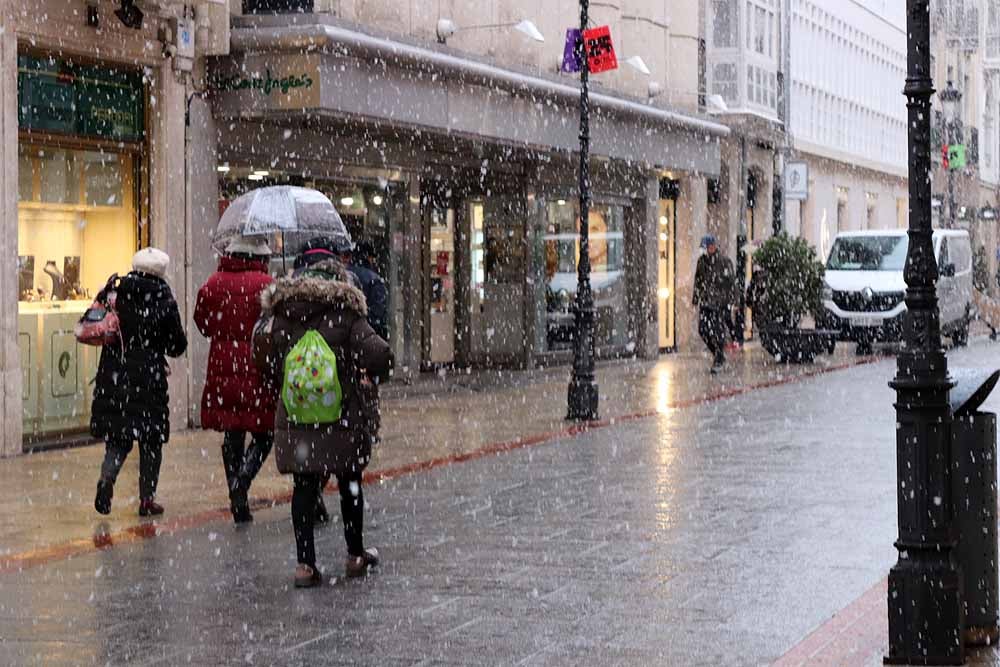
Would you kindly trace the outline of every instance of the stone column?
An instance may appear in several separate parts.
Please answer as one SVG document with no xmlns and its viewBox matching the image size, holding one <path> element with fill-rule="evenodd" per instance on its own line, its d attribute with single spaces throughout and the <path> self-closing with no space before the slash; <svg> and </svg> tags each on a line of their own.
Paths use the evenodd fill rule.
<svg viewBox="0 0 1000 667">
<path fill-rule="evenodd" d="M 423 236 L 421 215 L 419 170 L 409 174 L 407 198 L 405 204 L 406 217 L 401 220 L 403 269 L 402 284 L 404 320 L 403 325 L 403 357 L 396 360 L 395 379 L 409 381 L 414 379 L 419 375 L 422 350 L 423 305 L 422 292 L 423 271 L 426 270 L 421 261 Z"/>
<path fill-rule="evenodd" d="M 2 388 L 0 398 L 2 408 L 3 434 L 0 438 L 0 456 L 12 456 L 22 452 L 22 373 L 18 342 L 18 271 L 17 266 L 18 244 L 17 223 L 18 175 L 17 49 L 13 16 L 8 0 L 0 0 L 0 116 L 0 158 L 4 167 L 0 172 L 0 210 L 7 226 L 0 235 L 0 341 L 0 372 L 2 376 Z"/>
<path fill-rule="evenodd" d="M 209 102 L 197 95 L 191 102 L 187 145 L 190 209 L 190 259 L 187 273 L 190 290 L 186 323 L 189 339 L 188 359 L 190 364 L 188 411 L 193 424 L 200 425 L 200 401 L 206 377 L 209 341 L 198 332 L 193 320 L 197 291 L 214 271 L 217 264 L 217 258 L 211 243 L 219 218 L 218 143 L 218 133 Z"/>
<path fill-rule="evenodd" d="M 150 243 L 172 257 L 167 278 L 176 298 L 183 320 L 192 307 L 190 303 L 194 296 L 188 283 L 186 266 L 190 259 L 189 247 L 191 243 L 186 205 L 185 132 L 186 86 L 168 66 L 164 66 L 156 74 L 150 106 L 150 221 Z M 185 429 L 189 424 L 188 406 L 190 355 L 171 361 L 170 396 L 171 430 Z M 186 329 L 189 342 L 197 332 Z"/>
<path fill-rule="evenodd" d="M 537 355 L 545 352 L 546 339 L 545 322 L 545 266 L 544 237 L 546 229 L 546 198 L 538 189 L 537 166 L 533 164 L 526 170 L 532 175 L 526 188 L 526 208 L 525 235 L 526 261 L 525 272 L 526 278 L 523 294 L 524 330 L 523 365 L 526 369 L 533 367 Z"/>
<path fill-rule="evenodd" d="M 628 220 L 629 226 L 626 236 L 626 247 L 628 287 L 629 326 L 632 336 L 630 341 L 635 343 L 635 353 L 640 358 L 653 360 L 659 353 L 658 326 L 658 228 L 657 219 L 659 200 L 659 178 L 654 174 L 648 174 L 641 189 L 642 199 L 636 200 Z"/>
</svg>

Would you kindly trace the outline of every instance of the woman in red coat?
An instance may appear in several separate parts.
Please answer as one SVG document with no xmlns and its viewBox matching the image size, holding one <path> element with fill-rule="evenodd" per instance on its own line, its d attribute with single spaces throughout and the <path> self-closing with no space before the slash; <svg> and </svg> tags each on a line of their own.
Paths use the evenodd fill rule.
<svg viewBox="0 0 1000 667">
<path fill-rule="evenodd" d="M 222 452 L 233 518 L 237 524 L 252 521 L 248 500 L 249 486 L 272 448 L 275 406 L 272 392 L 266 390 L 252 357 L 252 333 L 261 311 L 260 295 L 272 282 L 268 269 L 269 248 L 263 238 L 235 238 L 226 249 L 217 270 L 199 291 L 195 312 L 195 322 L 200 332 L 211 341 L 206 382 L 201 405 L 202 428 L 225 432 Z M 250 447 L 244 451 L 247 431 L 252 434 Z"/>
</svg>

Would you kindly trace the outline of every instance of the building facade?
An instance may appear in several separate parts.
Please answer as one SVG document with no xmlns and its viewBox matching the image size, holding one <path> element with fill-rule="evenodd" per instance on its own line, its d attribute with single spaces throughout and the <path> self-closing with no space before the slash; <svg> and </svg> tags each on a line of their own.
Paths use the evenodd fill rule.
<svg viewBox="0 0 1000 667">
<path fill-rule="evenodd" d="M 1000 50 L 1000 7 L 995 0 L 938 0 L 932 3 L 932 24 L 933 80 L 938 93 L 933 100 L 935 115 L 933 119 L 933 207 L 935 224 L 966 229 L 970 232 L 975 250 L 985 263 L 985 276 L 979 276 L 980 285 L 996 296 L 998 292 L 997 272 L 1000 243 L 998 236 L 998 186 L 1000 182 Z M 944 169 L 941 147 L 948 144 L 964 146 L 966 163 L 958 168 Z M 959 94 L 954 118 L 949 118 L 940 99 L 949 86 Z"/>
<path fill-rule="evenodd" d="M 187 154 L 190 138 L 185 123 L 187 107 L 200 103 L 192 98 L 205 53 L 222 53 L 228 46 L 228 8 L 215 0 L 176 3 L 165 0 L 141 3 L 138 13 L 115 15 L 122 4 L 105 0 L 5 0 L 0 3 L 0 100 L 3 110 L 0 131 L 0 199 L 5 227 L 0 246 L 8 259 L 0 263 L 0 360 L 3 426 L 0 455 L 14 455 L 34 446 L 71 441 L 86 432 L 97 350 L 76 345 L 72 327 L 111 273 L 127 271 L 136 248 L 151 244 L 165 249 L 173 258 L 169 276 L 183 313 L 191 313 L 190 254 Z M 191 393 L 187 358 L 175 361 L 171 380 L 172 420 L 176 427 L 187 426 Z"/>
<path fill-rule="evenodd" d="M 706 63 L 705 98 L 706 108 L 713 118 L 729 127 L 731 134 L 722 141 L 722 164 L 718 178 L 711 179 L 708 206 L 710 231 L 719 239 L 722 251 L 731 257 L 738 268 L 740 293 L 744 293 L 753 271 L 752 254 L 761 242 L 782 228 L 781 171 L 788 140 L 786 131 L 787 101 L 783 86 L 787 69 L 788 37 L 784 29 L 788 10 L 787 0 L 703 0 L 701 4 L 704 21 Z M 746 339 L 754 337 L 752 313 L 744 308 L 739 311 L 737 327 Z"/>
<path fill-rule="evenodd" d="M 786 200 L 788 231 L 806 238 L 824 260 L 838 231 L 905 227 L 908 207 L 906 109 L 902 90 L 906 75 L 906 35 L 903 3 L 886 0 L 848 0 L 833 2 L 818 0 L 790 0 L 790 129 L 792 150 L 788 158 L 786 175 L 805 180 L 796 186 L 795 198 Z"/>
<path fill-rule="evenodd" d="M 319 189 L 333 200 L 356 240 L 369 242 L 390 290 L 390 341 L 403 379 L 424 371 L 473 366 L 534 366 L 568 362 L 571 358 L 578 241 L 578 76 L 559 72 L 566 30 L 578 21 L 578 3 L 480 2 L 423 3 L 269 2 L 262 0 L 234 9 L 230 57 L 213 59 L 210 68 L 211 114 L 195 119 L 213 146 L 197 169 L 219 171 L 215 184 L 200 184 L 198 209 L 206 215 L 194 226 L 196 279 L 205 278 L 215 265 L 208 242 L 220 209 L 240 193 L 268 184 L 297 184 Z M 670 21 L 663 3 L 647 2 L 627 8 L 595 5 L 591 22 L 612 28 L 620 69 L 592 77 L 592 208 L 589 219 L 598 355 L 651 357 L 666 349 L 693 349 L 698 327 L 691 302 L 698 241 L 707 228 L 707 178 L 719 175 L 719 141 L 729 133 L 726 127 L 698 113 L 698 17 L 675 14 Z M 534 41 L 512 27 L 528 18 L 546 41 Z M 268 79 L 301 83 L 284 89 L 251 83 Z M 193 364 L 198 374 L 205 347 L 196 345 Z M 437 34 L 444 19 L 455 26 L 448 35 Z M 638 55 L 641 68 L 626 64 Z"/>
</svg>

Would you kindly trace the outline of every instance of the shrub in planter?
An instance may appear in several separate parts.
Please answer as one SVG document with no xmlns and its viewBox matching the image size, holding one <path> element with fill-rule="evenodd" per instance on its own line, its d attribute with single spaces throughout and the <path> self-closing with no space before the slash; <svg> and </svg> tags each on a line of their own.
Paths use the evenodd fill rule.
<svg viewBox="0 0 1000 667">
<path fill-rule="evenodd" d="M 754 313 L 763 347 L 777 359 L 784 362 L 812 362 L 818 354 L 831 351 L 835 340 L 828 332 L 799 330 L 799 322 L 806 313 L 818 314 L 822 307 L 821 298 L 824 270 L 813 249 L 802 239 L 780 234 L 766 241 L 754 254 L 755 265 L 748 296 L 748 302 Z"/>
<path fill-rule="evenodd" d="M 755 320 L 764 325 L 769 325 L 790 329 L 796 328 L 806 313 L 818 314 L 822 307 L 821 294 L 825 269 L 817 257 L 815 250 L 803 239 L 782 233 L 766 240 L 754 254 L 755 277 L 751 282 L 750 306 L 754 309 Z"/>
</svg>

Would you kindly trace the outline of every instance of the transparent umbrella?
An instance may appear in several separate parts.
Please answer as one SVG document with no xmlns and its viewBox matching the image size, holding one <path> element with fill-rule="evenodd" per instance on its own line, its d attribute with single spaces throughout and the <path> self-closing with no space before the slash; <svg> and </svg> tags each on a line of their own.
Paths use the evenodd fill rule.
<svg viewBox="0 0 1000 667">
<path fill-rule="evenodd" d="M 318 236 L 325 236 L 333 239 L 342 238 L 350 242 L 350 235 L 331 201 L 324 195 L 316 190 L 292 186 L 274 186 L 256 189 L 240 196 L 229 205 L 221 218 L 213 238 L 213 247 L 221 253 L 232 239 L 239 236 L 267 236 L 275 240 L 280 249 L 282 256 L 299 254 L 307 241 Z"/>
</svg>

